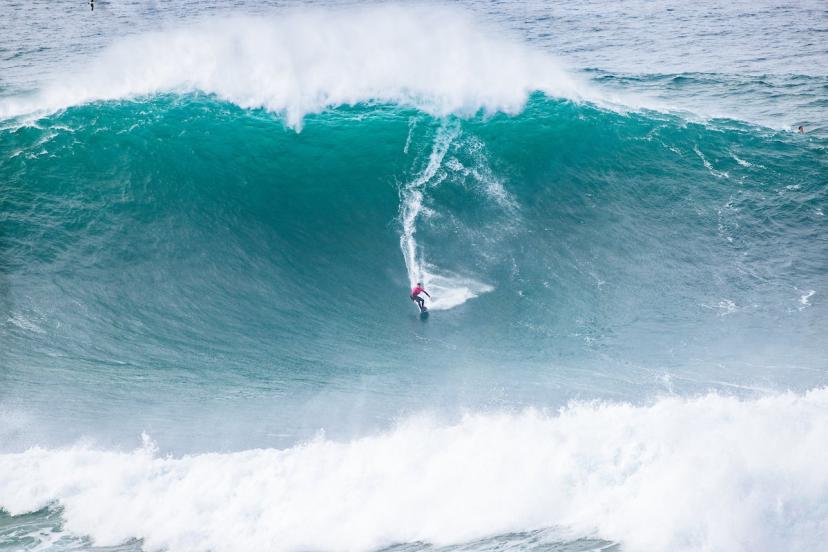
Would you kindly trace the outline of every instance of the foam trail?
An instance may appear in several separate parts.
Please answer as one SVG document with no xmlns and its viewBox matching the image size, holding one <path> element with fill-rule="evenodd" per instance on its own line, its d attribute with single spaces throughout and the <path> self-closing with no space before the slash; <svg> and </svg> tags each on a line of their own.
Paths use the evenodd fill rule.
<svg viewBox="0 0 828 552">
<path fill-rule="evenodd" d="M 646 407 L 615 403 L 574 403 L 554 415 L 532 410 L 516 414 L 469 415 L 453 425 L 415 417 L 386 433 L 341 443 L 320 439 L 285 450 L 268 449 L 162 458 L 149 442 L 134 452 L 105 451 L 84 446 L 51 450 L 37 448 L 21 453 L 0 455 L 0 506 L 13 515 L 37 510 L 55 501 L 62 509 L 65 531 L 92 537 L 97 545 L 112 545 L 140 537 L 146 550 L 226 552 L 240 550 L 370 550 L 400 542 L 425 542 L 443 545 L 546 527 L 621 543 L 629 552 L 723 550 L 761 552 L 820 550 L 828 538 L 828 473 L 823 460 L 828 454 L 828 388 L 801 394 L 785 393 L 748 400 L 712 395 L 691 398 L 664 398 Z"/>
<path fill-rule="evenodd" d="M 718 178 L 730 178 L 727 172 L 720 171 L 716 170 L 703 154 L 696 144 L 693 149 L 696 154 L 702 161 L 705 168 L 714 176 Z"/>
<path fill-rule="evenodd" d="M 389 6 L 291 10 L 256 18 L 243 17 L 201 21 L 191 26 L 124 38 L 97 56 L 91 63 L 81 65 L 66 74 L 55 75 L 33 95 L 0 99 L 0 119 L 53 110 L 95 101 L 126 99 L 161 93 L 207 92 L 246 108 L 263 108 L 285 114 L 288 124 L 299 128 L 305 115 L 333 107 L 374 101 L 412 106 L 434 114 L 492 112 L 519 113 L 533 90 L 554 96 L 580 100 L 589 89 L 561 68 L 552 57 L 518 42 L 502 38 L 460 10 L 436 6 Z"/>
<path fill-rule="evenodd" d="M 410 283 L 414 284 L 418 281 L 422 281 L 424 271 L 417 257 L 417 243 L 415 237 L 417 220 L 423 210 L 423 188 L 436 174 L 453 138 L 457 136 L 459 129 L 455 124 L 451 129 L 444 125 L 438 130 L 428 162 L 424 170 L 413 180 L 404 186 L 401 191 L 401 209 L 402 233 L 400 242 Z"/>
<path fill-rule="evenodd" d="M 402 230 L 400 241 L 409 281 L 412 286 L 418 282 L 422 282 L 433 297 L 428 303 L 430 310 L 448 310 L 495 288 L 470 278 L 439 273 L 437 268 L 423 260 L 423 252 L 418 246 L 415 236 L 417 220 L 429 211 L 423 204 L 425 187 L 434 186 L 445 180 L 445 175 L 438 172 L 450 147 L 460 134 L 460 126 L 455 122 L 443 124 L 438 131 L 426 167 L 415 179 L 405 185 L 401 190 L 400 218 L 402 223 Z"/>
</svg>

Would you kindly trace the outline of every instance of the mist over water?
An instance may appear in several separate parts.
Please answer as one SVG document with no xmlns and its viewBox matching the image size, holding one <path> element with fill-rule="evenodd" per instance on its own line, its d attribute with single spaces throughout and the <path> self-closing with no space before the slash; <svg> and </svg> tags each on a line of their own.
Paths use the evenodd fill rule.
<svg viewBox="0 0 828 552">
<path fill-rule="evenodd" d="M 107 545 L 129 550 L 333 550 L 518 548 L 561 550 L 814 550 L 828 537 L 828 477 L 817 459 L 825 455 L 826 303 L 828 256 L 825 47 L 826 11 L 819 4 L 698 6 L 583 4 L 580 8 L 534 5 L 216 5 L 212 3 L 100 3 L 93 12 L 36 5 L 11 11 L 15 28 L 0 41 L 0 207 L 0 546 L 13 550 L 84 550 Z M 418 280 L 432 293 L 430 318 L 422 321 L 407 294 Z M 773 38 L 752 47 L 762 28 Z"/>
</svg>

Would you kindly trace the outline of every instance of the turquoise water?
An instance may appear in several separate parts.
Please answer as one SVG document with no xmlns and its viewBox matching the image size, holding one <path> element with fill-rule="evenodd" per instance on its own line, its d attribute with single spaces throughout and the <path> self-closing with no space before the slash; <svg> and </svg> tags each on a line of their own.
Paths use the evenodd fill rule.
<svg viewBox="0 0 828 552">
<path fill-rule="evenodd" d="M 461 549 L 640 550 L 812 550 L 827 537 L 828 477 L 817 459 L 826 453 L 826 275 L 828 268 L 826 93 L 825 11 L 819 6 L 631 6 L 625 13 L 595 2 L 577 9 L 533 4 L 311 7 L 195 4 L 103 4 L 93 12 L 68 10 L 57 21 L 48 5 L 12 10 L 20 26 L 3 45 L 0 116 L 0 549 L 299 550 Z M 407 291 L 419 279 L 432 292 L 431 317 L 421 321 Z M 25 45 L 37 27 L 67 30 L 37 48 Z M 759 48 L 748 47 L 762 28 L 772 37 Z M 638 43 L 639 30 L 650 29 L 651 49 Z M 796 24 L 799 32 L 780 38 L 779 26 Z"/>
</svg>

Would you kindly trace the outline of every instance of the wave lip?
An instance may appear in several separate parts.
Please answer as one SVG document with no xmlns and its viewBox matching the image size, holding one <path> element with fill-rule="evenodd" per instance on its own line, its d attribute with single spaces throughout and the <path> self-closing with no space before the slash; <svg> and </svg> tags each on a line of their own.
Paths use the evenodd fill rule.
<svg viewBox="0 0 828 552">
<path fill-rule="evenodd" d="M 145 549 L 230 551 L 242 549 L 305 550 L 371 550 L 394 543 L 422 541 L 440 545 L 547 527 L 557 528 L 569 535 L 612 540 L 632 551 L 760 550 L 819 550 L 828 535 L 828 473 L 822 464 L 828 441 L 828 388 L 801 394 L 785 393 L 747 401 L 712 394 L 695 398 L 664 398 L 649 406 L 602 403 L 574 403 L 553 416 L 533 409 L 516 414 L 469 415 L 452 425 L 414 417 L 388 433 L 336 443 L 322 438 L 285 450 L 267 449 L 161 458 L 148 438 L 142 448 L 130 453 L 97 450 L 88 446 L 0 455 L 0 506 L 14 515 L 37 510 L 55 500 L 63 510 L 66 531 L 92 537 L 100 546 L 142 537 Z"/>
<path fill-rule="evenodd" d="M 288 124 L 298 128 L 304 116 L 331 107 L 374 101 L 417 107 L 434 114 L 520 111 L 532 91 L 569 98 L 580 98 L 585 89 L 551 57 L 515 41 L 494 37 L 494 33 L 459 10 L 442 7 L 385 6 L 342 9 L 304 9 L 256 19 L 243 17 L 227 20 L 204 20 L 190 26 L 126 38 L 105 50 L 94 62 L 57 76 L 34 96 L 0 99 L 0 117 L 9 118 L 41 111 L 52 111 L 93 101 L 125 99 L 161 93 L 202 91 L 247 108 L 263 108 L 285 114 Z"/>
</svg>

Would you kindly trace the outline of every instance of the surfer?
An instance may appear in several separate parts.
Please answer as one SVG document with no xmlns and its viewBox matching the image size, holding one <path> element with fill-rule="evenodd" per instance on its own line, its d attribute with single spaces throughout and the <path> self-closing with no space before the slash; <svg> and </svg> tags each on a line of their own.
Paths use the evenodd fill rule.
<svg viewBox="0 0 828 552">
<path fill-rule="evenodd" d="M 801 126 L 798 127 L 798 131 L 800 134 L 804 134 L 805 132 L 804 126 L 799 125 Z"/>
<path fill-rule="evenodd" d="M 415 287 L 411 290 L 411 294 L 410 296 L 411 300 L 417 303 L 421 311 L 425 311 L 424 300 L 420 295 L 420 293 L 424 293 L 426 295 L 431 298 L 430 294 L 423 288 L 421 282 L 417 282 Z"/>
</svg>

